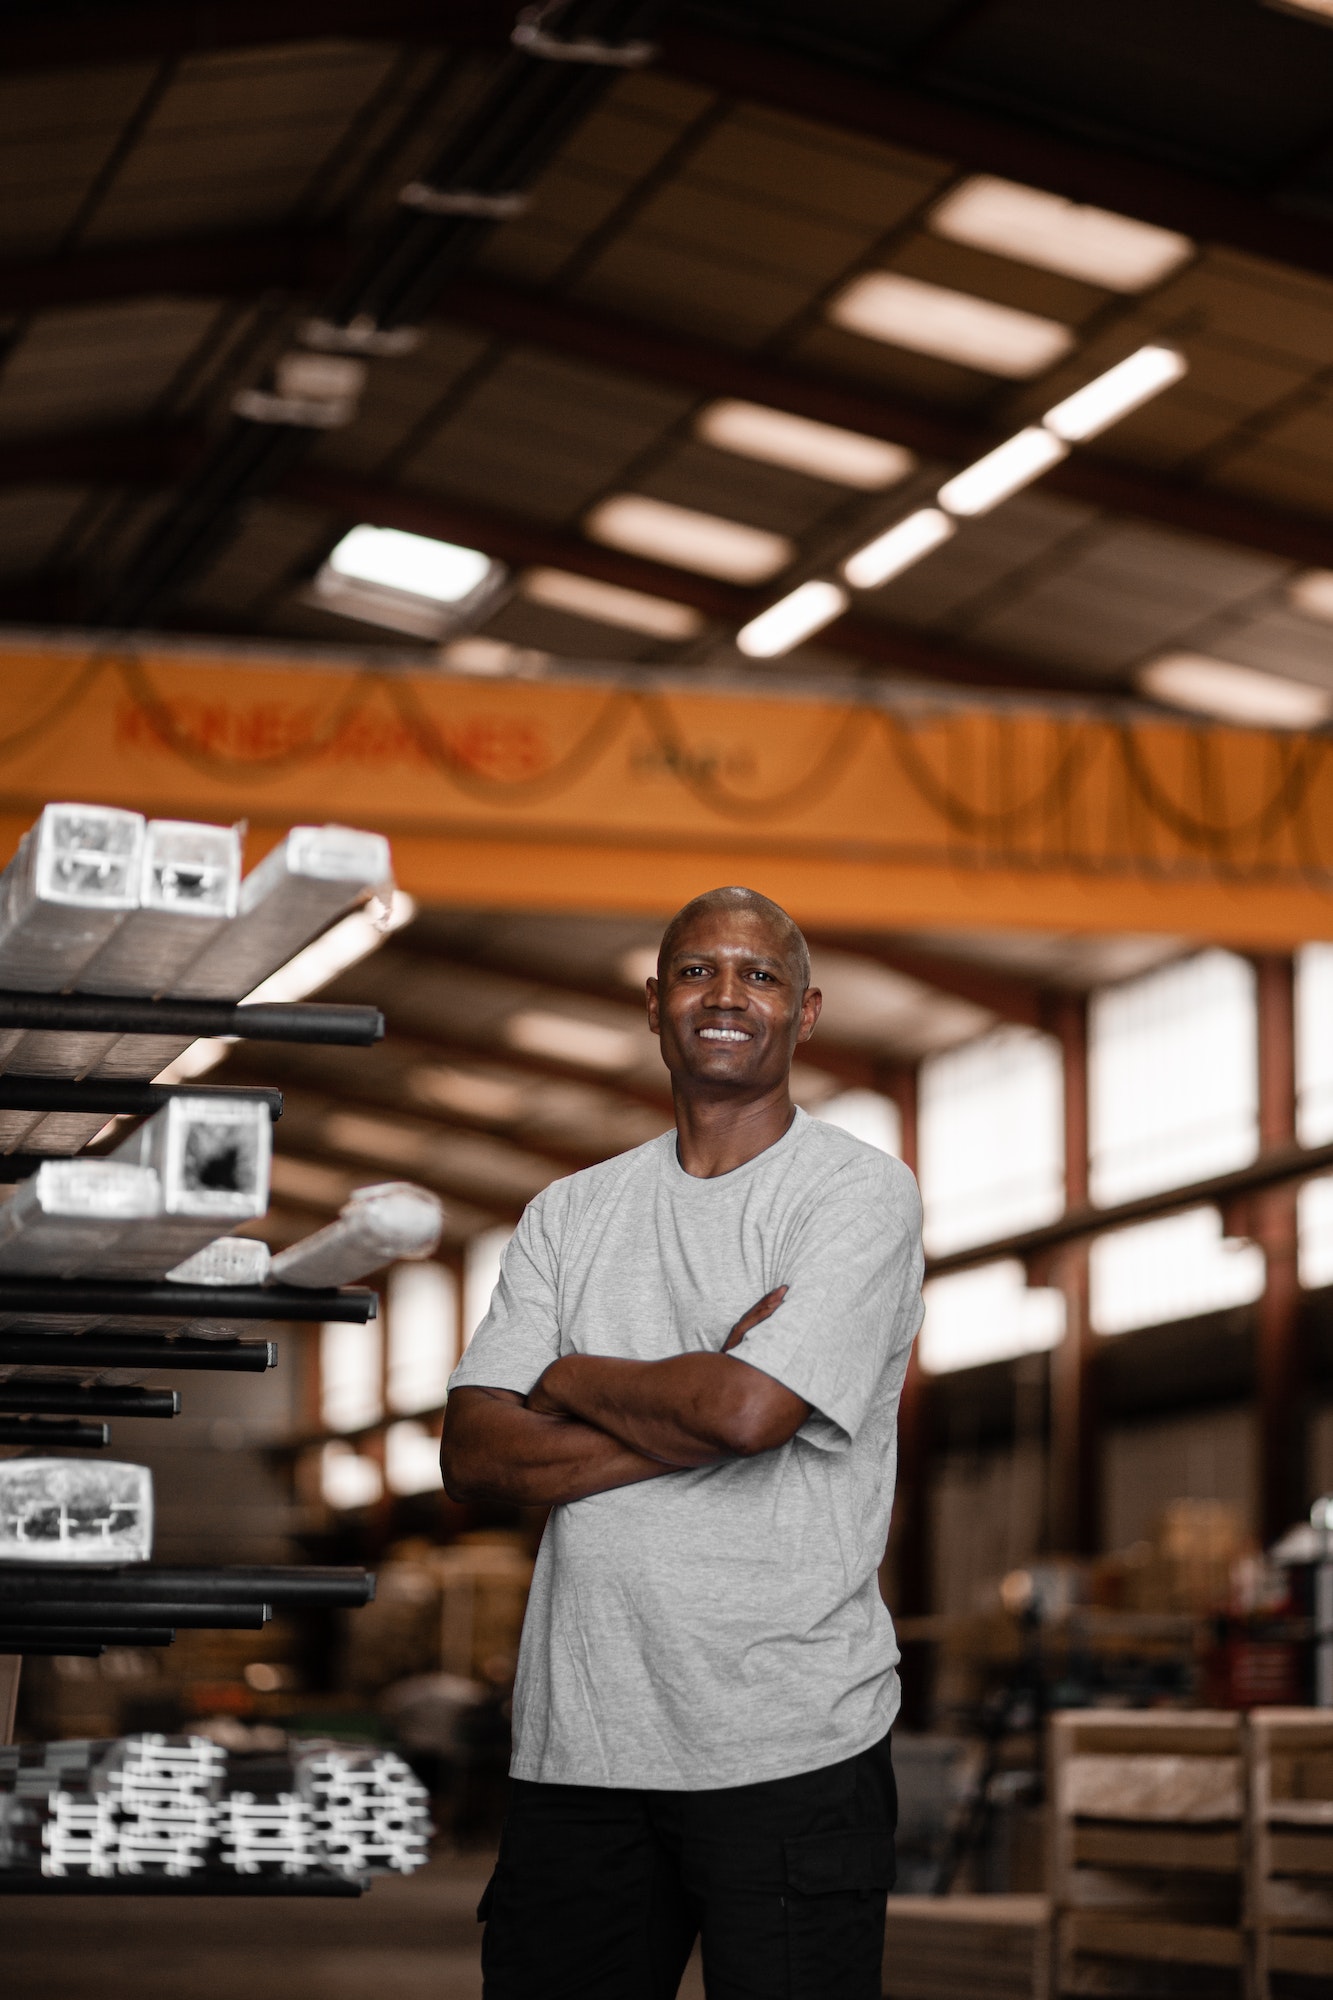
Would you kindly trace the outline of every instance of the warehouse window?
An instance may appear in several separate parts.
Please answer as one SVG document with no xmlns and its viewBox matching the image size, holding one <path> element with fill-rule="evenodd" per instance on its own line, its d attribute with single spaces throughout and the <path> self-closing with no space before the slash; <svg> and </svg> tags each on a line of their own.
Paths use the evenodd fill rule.
<svg viewBox="0 0 1333 2000">
<path fill-rule="evenodd" d="M 340 1511 L 373 1505 L 382 1495 L 383 1479 L 380 1467 L 374 1459 L 356 1453 L 350 1445 L 341 1441 L 332 1441 L 324 1446 L 320 1460 L 320 1482 L 322 1496 L 328 1506 Z"/>
<path fill-rule="evenodd" d="M 1302 1286 L 1312 1289 L 1333 1285 L 1333 1176 L 1326 1175 L 1304 1183 L 1299 1190 L 1297 1211 L 1299 1280 Z"/>
<path fill-rule="evenodd" d="M 320 1386 L 321 1420 L 326 1431 L 354 1431 L 374 1424 L 382 1414 L 381 1341 L 378 1323 L 363 1325 L 331 1321 L 322 1327 L 320 1345 Z"/>
<path fill-rule="evenodd" d="M 931 1373 L 950 1372 L 1055 1347 L 1063 1336 L 1065 1320 L 1064 1299 L 1059 1291 L 1026 1287 L 1022 1265 L 1013 1259 L 932 1280 L 923 1287 L 926 1313 L 918 1344 L 920 1365 Z"/>
<path fill-rule="evenodd" d="M 1254 1158 L 1258 1143 L 1257 1027 L 1253 968 L 1234 954 L 1216 949 L 1095 994 L 1091 1003 L 1089 1060 L 1091 1187 L 1093 1201 L 1105 1205 L 1242 1166 Z"/>
<path fill-rule="evenodd" d="M 1263 1293 L 1266 1261 L 1257 1245 L 1224 1237 L 1220 1213 L 1212 1207 L 1203 1207 L 1108 1234 L 1094 1241 L 1090 1254 L 1090 1319 L 1096 1332 L 1111 1335 L 1252 1302 Z"/>
<path fill-rule="evenodd" d="M 423 1424 L 411 1421 L 400 1421 L 389 1426 L 385 1433 L 385 1482 L 390 1492 L 401 1496 L 439 1490 L 441 1483 L 440 1460 L 440 1438 L 437 1430 L 433 1434 Z"/>
<path fill-rule="evenodd" d="M 853 1089 L 841 1093 L 825 1101 L 814 1113 L 818 1118 L 887 1153 L 897 1156 L 901 1155 L 901 1117 L 897 1105 L 882 1093 L 866 1089 Z"/>
<path fill-rule="evenodd" d="M 469 1242 L 466 1250 L 464 1272 L 464 1311 L 463 1344 L 467 1345 L 489 1308 L 491 1297 L 498 1279 L 503 1255 L 513 1232 L 502 1228 L 494 1228 L 480 1233 Z"/>
<path fill-rule="evenodd" d="M 1321 1144 L 1333 1138 L 1333 945 L 1322 943 L 1305 946 L 1296 956 L 1296 1066 L 1298 1138 L 1305 1145 Z"/>
<path fill-rule="evenodd" d="M 388 1406 L 393 1412 L 407 1414 L 436 1407 L 444 1402 L 448 1379 L 457 1355 L 457 1289 L 453 1271 L 431 1260 L 398 1264 L 389 1274 L 387 1301 L 388 1355 L 386 1390 Z"/>
<path fill-rule="evenodd" d="M 1064 1202 L 1062 1061 L 1056 1041 L 1031 1029 L 1010 1026 L 926 1060 L 920 1068 L 920 1159 L 927 1248 L 936 1255 L 1056 1219 Z"/>
</svg>

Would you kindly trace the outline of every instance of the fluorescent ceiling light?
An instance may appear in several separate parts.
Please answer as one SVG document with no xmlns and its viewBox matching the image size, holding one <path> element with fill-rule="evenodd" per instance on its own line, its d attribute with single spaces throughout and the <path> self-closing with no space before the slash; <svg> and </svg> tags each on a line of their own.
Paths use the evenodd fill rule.
<svg viewBox="0 0 1333 2000">
<path fill-rule="evenodd" d="M 394 889 L 386 911 L 381 906 L 379 914 L 372 914 L 373 906 L 356 911 L 339 921 L 266 979 L 246 997 L 248 1002 L 271 1002 L 299 1000 L 329 984 L 341 972 L 380 947 L 386 936 L 410 922 L 416 913 L 415 901 L 404 892 Z"/>
<path fill-rule="evenodd" d="M 733 581 L 754 584 L 766 582 L 794 559 L 794 544 L 784 536 L 746 524 L 636 494 L 620 494 L 600 503 L 587 518 L 586 530 L 596 541 L 675 566 Z"/>
<path fill-rule="evenodd" d="M 1294 579 L 1289 589 L 1289 600 L 1293 608 L 1306 615 L 1324 621 L 1333 622 L 1333 570 L 1309 570 Z M 1329 2 L 1333 9 L 1333 0 Z"/>
<path fill-rule="evenodd" d="M 896 444 L 749 402 L 724 399 L 707 407 L 697 420 L 696 433 L 705 441 L 721 449 L 838 484 L 869 491 L 886 489 L 906 477 L 915 468 L 914 454 Z"/>
<path fill-rule="evenodd" d="M 450 642 L 440 653 L 441 664 L 451 671 L 482 677 L 533 677 L 541 674 L 549 666 L 551 657 L 548 653 L 535 649 L 518 647 L 503 641 L 477 634 L 468 634 Z"/>
<path fill-rule="evenodd" d="M 1153 344 L 1144 346 L 1051 409 L 1042 422 L 1061 439 L 1075 443 L 1095 436 L 1180 379 L 1187 372 L 1188 362 L 1175 348 Z"/>
<path fill-rule="evenodd" d="M 855 279 L 830 303 L 829 316 L 837 324 L 852 332 L 1009 379 L 1026 379 L 1040 373 L 1070 352 L 1075 340 L 1071 329 L 1050 319 L 896 273 L 872 271 Z"/>
<path fill-rule="evenodd" d="M 520 580 L 521 593 L 530 601 L 602 623 L 667 640 L 684 640 L 696 636 L 704 624 L 701 614 L 689 605 L 619 587 L 562 570 L 541 568 L 527 571 Z"/>
<path fill-rule="evenodd" d="M 323 1142 L 332 1151 L 355 1155 L 408 1170 L 421 1170 L 429 1163 L 432 1147 L 431 1134 L 386 1119 L 353 1112 L 334 1112 L 321 1122 L 320 1135 Z"/>
<path fill-rule="evenodd" d="M 1026 428 L 941 486 L 937 497 L 941 506 L 953 514 L 968 517 L 983 514 L 1046 472 L 1068 455 L 1069 446 L 1041 425 Z"/>
<path fill-rule="evenodd" d="M 843 575 L 857 589 L 873 589 L 890 580 L 951 538 L 956 531 L 953 521 L 938 508 L 926 508 L 913 513 L 857 551 L 843 565 Z"/>
<path fill-rule="evenodd" d="M 769 658 L 783 654 L 829 624 L 846 610 L 849 602 L 847 594 L 835 582 L 812 580 L 801 585 L 748 623 L 737 635 L 736 643 L 740 651 L 750 657 Z"/>
<path fill-rule="evenodd" d="M 504 1035 L 511 1045 L 526 1052 L 585 1067 L 611 1071 L 625 1070 L 633 1065 L 638 1055 L 638 1039 L 630 1031 L 563 1014 L 534 1009 L 513 1014 L 504 1022 Z"/>
<path fill-rule="evenodd" d="M 1142 691 L 1164 702 L 1239 724 L 1286 729 L 1309 729 L 1325 722 L 1333 711 L 1333 694 L 1321 688 L 1207 656 L 1181 653 L 1164 656 L 1141 669 L 1136 679 Z"/>
<path fill-rule="evenodd" d="M 413 1095 L 424 1103 L 467 1117 L 499 1123 L 512 1122 L 520 1117 L 530 1094 L 519 1084 L 492 1077 L 440 1066 L 414 1068 L 409 1079 Z"/>
<path fill-rule="evenodd" d="M 490 575 L 491 559 L 479 551 L 390 528 L 379 528 L 362 524 L 348 532 L 328 557 L 328 566 L 338 575 L 407 592 L 441 603 L 454 604 L 469 596 Z"/>
<path fill-rule="evenodd" d="M 1182 234 L 983 173 L 972 177 L 945 198 L 930 217 L 930 228 L 943 237 L 1123 293 L 1138 293 L 1161 281 L 1194 254 L 1194 242 Z"/>
</svg>

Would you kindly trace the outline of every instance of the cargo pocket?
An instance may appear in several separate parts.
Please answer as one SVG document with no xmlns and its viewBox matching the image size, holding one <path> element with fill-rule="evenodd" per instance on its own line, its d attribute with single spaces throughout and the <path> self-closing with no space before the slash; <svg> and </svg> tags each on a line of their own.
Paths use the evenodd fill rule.
<svg viewBox="0 0 1333 2000">
<path fill-rule="evenodd" d="M 882 1990 L 882 1965 L 886 1898 L 895 1878 L 894 1840 L 890 1834 L 844 1831 L 796 1837 L 783 1842 L 785 1870 L 791 2000 L 878 2000 Z"/>
</svg>

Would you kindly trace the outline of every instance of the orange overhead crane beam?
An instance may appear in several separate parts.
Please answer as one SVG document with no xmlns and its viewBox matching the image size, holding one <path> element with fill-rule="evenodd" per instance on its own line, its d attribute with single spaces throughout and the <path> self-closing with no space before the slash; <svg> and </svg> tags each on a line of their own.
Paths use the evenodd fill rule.
<svg viewBox="0 0 1333 2000">
<path fill-rule="evenodd" d="M 663 913 L 713 883 L 743 880 L 771 894 L 811 925 L 869 928 L 1007 926 L 1084 931 L 1164 931 L 1262 949 L 1333 935 L 1333 738 L 1230 728 L 1115 706 L 871 688 L 856 700 L 689 684 L 685 676 L 480 680 L 308 653 L 84 639 L 49 642 L 18 635 L 0 644 L 0 813 L 8 849 L 48 798 L 119 802 L 155 815 L 249 821 L 252 857 L 293 823 L 334 818 L 382 830 L 392 838 L 400 883 L 420 899 L 474 906 Z"/>
</svg>

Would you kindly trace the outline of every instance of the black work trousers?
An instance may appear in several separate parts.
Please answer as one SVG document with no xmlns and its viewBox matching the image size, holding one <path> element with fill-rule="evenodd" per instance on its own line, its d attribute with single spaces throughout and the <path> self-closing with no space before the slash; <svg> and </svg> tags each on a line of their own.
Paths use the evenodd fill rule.
<svg viewBox="0 0 1333 2000">
<path fill-rule="evenodd" d="M 482 1953 L 485 2000 L 672 2000 L 697 1936 L 701 1943 L 707 2000 L 880 2000 L 886 1895 L 893 1882 L 897 1801 L 888 1736 L 870 1750 L 836 1765 L 786 1778 L 719 1790 L 675 1793 L 514 1781 L 496 1867 L 477 1914 L 486 1924 Z"/>
</svg>

